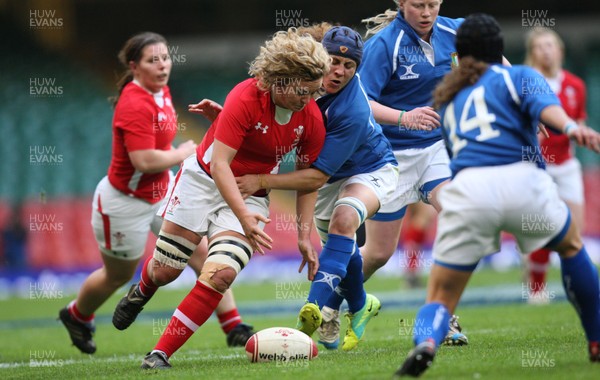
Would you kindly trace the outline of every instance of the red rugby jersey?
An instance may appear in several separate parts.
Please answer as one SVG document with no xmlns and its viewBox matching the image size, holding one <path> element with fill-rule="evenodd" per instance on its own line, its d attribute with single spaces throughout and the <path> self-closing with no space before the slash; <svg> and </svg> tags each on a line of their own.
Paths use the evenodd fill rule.
<svg viewBox="0 0 600 380">
<path fill-rule="evenodd" d="M 293 112 L 288 123 L 282 125 L 277 122 L 275 116 L 277 110 L 269 92 L 261 91 L 257 86 L 257 79 L 251 78 L 236 85 L 228 95 L 222 110 L 207 132 L 197 150 L 197 159 L 205 171 L 210 175 L 210 162 L 212 154 L 213 143 L 215 139 L 238 151 L 230 165 L 234 175 L 277 173 L 282 157 L 295 148 L 301 156 L 302 163 L 311 164 L 317 157 L 324 143 L 325 131 L 321 113 L 315 101 L 311 100 L 300 112 Z"/>
<path fill-rule="evenodd" d="M 169 179 L 168 170 L 158 173 L 143 173 L 136 170 L 130 161 L 128 153 L 133 151 L 150 149 L 169 150 L 177 131 L 177 116 L 173 107 L 169 88 L 165 86 L 158 94 L 152 94 L 135 83 L 131 82 L 125 86 L 116 105 L 113 120 L 113 138 L 111 163 L 108 172 L 109 181 L 114 187 L 124 193 L 144 200 L 153 204 L 163 199 L 167 191 Z"/>
<path fill-rule="evenodd" d="M 559 75 L 559 87 L 557 93 L 562 106 L 569 117 L 575 120 L 584 120 L 587 118 L 586 107 L 586 88 L 584 83 L 580 78 L 563 69 Z M 564 134 L 558 134 L 549 129 L 550 138 L 544 139 L 540 143 L 543 155 L 547 163 L 558 165 L 573 157 L 570 139 Z"/>
</svg>

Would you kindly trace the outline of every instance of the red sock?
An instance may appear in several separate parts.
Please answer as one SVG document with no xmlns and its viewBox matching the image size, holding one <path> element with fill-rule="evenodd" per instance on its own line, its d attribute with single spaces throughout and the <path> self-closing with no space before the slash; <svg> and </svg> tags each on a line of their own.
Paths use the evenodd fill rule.
<svg viewBox="0 0 600 380">
<path fill-rule="evenodd" d="M 94 314 L 89 315 L 85 315 L 81 313 L 78 309 L 76 305 L 76 301 L 74 300 L 69 304 L 68 309 L 69 312 L 72 317 L 82 323 L 91 323 L 94 318 Z"/>
<path fill-rule="evenodd" d="M 197 281 L 195 286 L 179 305 L 165 330 L 162 334 L 154 350 L 158 350 L 163 351 L 169 357 L 183 345 L 201 325 L 205 323 L 216 308 L 223 295 L 215 290 Z"/>
<path fill-rule="evenodd" d="M 425 230 L 420 228 L 413 225 L 409 225 L 407 229 L 407 231 L 404 238 L 406 242 L 413 242 L 419 245 L 423 244 L 425 240 Z"/>
<path fill-rule="evenodd" d="M 423 253 L 420 249 L 422 248 L 423 243 L 425 239 L 425 232 L 424 230 L 413 225 L 409 225 L 406 233 L 404 238 L 408 258 L 408 272 L 415 272 L 418 268 L 420 259 L 423 259 Z"/>
<path fill-rule="evenodd" d="M 233 309 L 223 313 L 217 314 L 221 327 L 224 333 L 227 334 L 234 328 L 242 322 L 241 316 L 239 314 L 237 308 Z"/>
<path fill-rule="evenodd" d="M 150 262 L 152 260 L 152 256 L 149 256 L 146 261 L 145 261 L 141 271 L 141 280 L 139 283 L 139 287 L 142 294 L 147 297 L 152 297 L 158 288 L 158 286 L 153 282 L 148 273 Z"/>
<path fill-rule="evenodd" d="M 411 272 L 416 272 L 418 268 L 419 254 L 418 246 L 416 244 L 408 243 L 406 245 L 405 243 L 407 260 L 407 271 L 413 273 Z"/>
<path fill-rule="evenodd" d="M 531 253 L 528 258 L 529 262 L 529 282 L 530 280 L 529 289 L 534 293 L 535 293 L 543 289 L 545 284 L 545 280 L 547 269 L 549 262 L 549 258 L 551 251 L 547 249 L 540 249 Z"/>
</svg>

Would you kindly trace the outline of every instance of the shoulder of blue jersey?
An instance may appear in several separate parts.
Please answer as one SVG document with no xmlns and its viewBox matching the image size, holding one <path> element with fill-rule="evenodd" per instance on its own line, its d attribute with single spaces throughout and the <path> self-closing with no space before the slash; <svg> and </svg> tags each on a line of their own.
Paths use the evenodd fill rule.
<svg viewBox="0 0 600 380">
<path fill-rule="evenodd" d="M 438 16 L 437 20 L 436 18 L 436 23 L 454 30 L 455 31 L 457 30 L 464 20 L 464 18 L 450 18 L 442 16 Z"/>
<path fill-rule="evenodd" d="M 328 113 L 328 120 L 333 121 L 334 119 L 343 120 L 352 120 L 357 121 L 361 118 L 368 120 L 370 114 L 368 101 L 365 95 L 360 88 L 359 79 L 356 77 L 348 83 L 348 87 L 344 89 L 333 102 L 329 108 Z"/>
</svg>

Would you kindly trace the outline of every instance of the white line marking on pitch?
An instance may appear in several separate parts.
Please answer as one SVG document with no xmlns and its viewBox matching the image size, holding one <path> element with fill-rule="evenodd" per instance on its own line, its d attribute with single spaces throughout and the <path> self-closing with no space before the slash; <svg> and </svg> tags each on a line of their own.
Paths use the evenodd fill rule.
<svg viewBox="0 0 600 380">
<path fill-rule="evenodd" d="M 7 369 L 25 367 L 61 367 L 65 365 L 84 364 L 89 364 L 94 362 L 99 363 L 117 363 L 136 362 L 141 363 L 143 356 L 131 354 L 126 356 L 118 356 L 99 358 L 90 357 L 90 359 L 82 359 L 78 360 L 70 359 L 59 359 L 55 357 L 46 359 L 33 359 L 27 362 L 0 363 L 0 369 Z M 230 354 L 226 355 L 210 354 L 196 350 L 192 350 L 187 352 L 183 355 L 177 357 L 176 361 L 185 361 L 200 360 L 204 361 L 209 360 L 230 360 L 242 358 L 246 358 L 246 354 Z"/>
</svg>

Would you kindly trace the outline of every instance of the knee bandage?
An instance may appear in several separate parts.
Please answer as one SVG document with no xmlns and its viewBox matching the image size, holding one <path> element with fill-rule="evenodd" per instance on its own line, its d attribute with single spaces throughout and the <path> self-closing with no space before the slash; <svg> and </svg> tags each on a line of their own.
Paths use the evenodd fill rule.
<svg viewBox="0 0 600 380">
<path fill-rule="evenodd" d="M 179 270 L 183 270 L 187 264 L 189 258 L 196 248 L 196 245 L 183 237 L 167 233 L 161 230 L 159 234 L 153 256 L 154 259 L 159 262 Z"/>
<path fill-rule="evenodd" d="M 209 245 L 208 257 L 206 263 L 213 262 L 211 263 L 224 264 L 230 266 L 238 273 L 243 269 L 250 259 L 253 251 L 250 244 L 239 238 L 232 236 L 219 236 L 212 241 Z"/>
<path fill-rule="evenodd" d="M 345 197 L 336 201 L 334 205 L 334 209 L 341 206 L 347 206 L 352 208 L 357 214 L 360 226 L 365 220 L 367 215 L 367 210 L 365 205 L 360 199 L 353 197 Z"/>
</svg>

